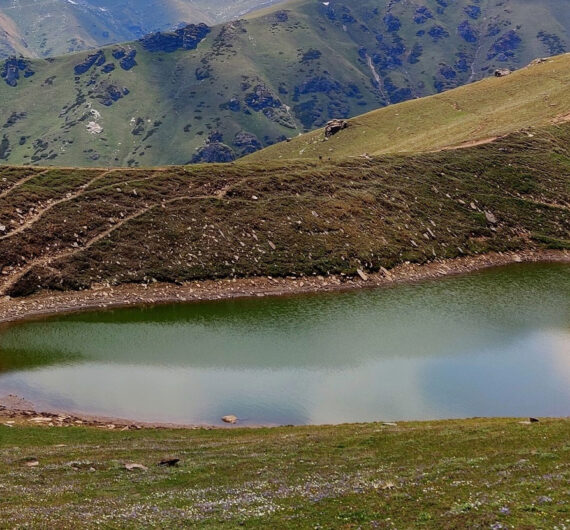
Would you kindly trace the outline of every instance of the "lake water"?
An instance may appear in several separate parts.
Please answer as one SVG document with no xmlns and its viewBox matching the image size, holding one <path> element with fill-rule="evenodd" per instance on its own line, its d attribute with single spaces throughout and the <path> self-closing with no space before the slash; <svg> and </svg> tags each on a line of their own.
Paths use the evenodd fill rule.
<svg viewBox="0 0 570 530">
<path fill-rule="evenodd" d="M 483 416 L 570 416 L 570 265 L 521 264 L 447 279 L 389 288 L 281 298 L 261 298 L 93 312 L 0 326 L 0 394 L 15 393 L 43 406 L 73 411 L 152 421 L 207 424 L 219 424 L 221 415 L 234 414 L 246 424 L 313 424 L 384 420 L 401 420 Z"/>
</svg>

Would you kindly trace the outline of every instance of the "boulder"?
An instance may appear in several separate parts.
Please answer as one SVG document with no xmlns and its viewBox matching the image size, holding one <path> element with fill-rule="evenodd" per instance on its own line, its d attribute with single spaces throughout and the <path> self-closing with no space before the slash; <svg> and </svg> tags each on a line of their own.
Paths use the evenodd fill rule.
<svg viewBox="0 0 570 530">
<path fill-rule="evenodd" d="M 348 120 L 336 119 L 328 122 L 325 127 L 325 138 L 329 138 L 333 136 L 342 130 L 347 128 L 349 125 Z"/>
<path fill-rule="evenodd" d="M 222 421 L 226 423 L 232 424 L 236 424 L 238 422 L 238 418 L 234 415 L 226 415 L 221 418 Z"/>
<path fill-rule="evenodd" d="M 509 75 L 512 73 L 510 69 L 502 68 L 498 68 L 500 69 L 496 69 L 494 73 L 495 77 L 504 77 Z"/>
</svg>

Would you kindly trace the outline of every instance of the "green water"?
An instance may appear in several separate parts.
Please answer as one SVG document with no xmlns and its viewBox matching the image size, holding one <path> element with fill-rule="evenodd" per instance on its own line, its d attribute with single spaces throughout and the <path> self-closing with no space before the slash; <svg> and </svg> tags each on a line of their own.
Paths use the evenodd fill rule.
<svg viewBox="0 0 570 530">
<path fill-rule="evenodd" d="M 236 414 L 246 424 L 303 424 L 483 416 L 570 416 L 570 266 L 560 264 L 512 266 L 420 284 L 333 294 L 226 301 L 95 312 L 0 327 L 0 394 L 15 393 L 47 407 L 152 421 L 217 424 L 224 414 Z"/>
</svg>

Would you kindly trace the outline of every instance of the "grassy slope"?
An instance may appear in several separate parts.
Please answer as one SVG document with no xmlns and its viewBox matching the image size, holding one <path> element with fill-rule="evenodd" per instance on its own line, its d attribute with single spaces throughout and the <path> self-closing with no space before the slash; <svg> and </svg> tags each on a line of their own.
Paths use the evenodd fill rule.
<svg viewBox="0 0 570 530">
<path fill-rule="evenodd" d="M 23 296 L 42 288 L 82 289 L 97 283 L 146 283 L 155 279 L 169 282 L 238 276 L 344 273 L 353 275 L 358 267 L 373 271 L 409 260 L 421 263 L 438 258 L 531 247 L 570 248 L 570 123 L 511 135 L 495 143 L 454 151 L 331 162 L 310 162 L 216 165 L 148 170 L 98 170 L 1 168 L 0 183 L 3 195 L 0 204 L 0 262 L 3 266 L 0 292 Z M 497 219 L 495 226 L 485 213 L 490 211 Z"/>
<path fill-rule="evenodd" d="M 329 118 L 359 115 L 383 105 L 457 86 L 489 74 L 497 66 L 521 67 L 535 57 L 566 47 L 567 17 L 560 12 L 559 0 L 533 2 L 520 9 L 510 0 L 499 6 L 487 1 L 481 3 L 482 14 L 477 20 L 469 19 L 479 36 L 475 42 L 465 42 L 456 29 L 468 16 L 463 12 L 468 0 L 454 3 L 438 14 L 435 0 L 423 1 L 434 17 L 421 24 L 414 22 L 415 5 L 404 2 L 381 4 L 377 15 L 373 11 L 379 2 L 368 0 L 352 3 L 334 2 L 326 8 L 322 3 L 305 0 L 287 4 L 286 21 L 280 9 L 273 8 L 238 24 L 215 27 L 195 51 L 145 52 L 138 42 L 126 46 L 137 51 L 137 66 L 125 72 L 111 56 L 112 48 L 105 49 L 107 64 L 114 63 L 118 67 L 110 74 L 95 66 L 76 79 L 72 68 L 86 58 L 84 53 L 51 60 L 30 62 L 35 75 L 18 80 L 16 88 L 0 81 L 0 163 L 66 166 L 144 166 L 187 163 L 215 130 L 239 157 L 247 151 L 237 140 L 236 135 L 243 131 L 254 135 L 254 141 L 264 145 L 323 125 Z M 270 114 L 247 105 L 246 98 L 261 84 L 281 103 Z M 131 92 L 108 108 L 95 98 L 110 84 Z M 514 28 L 521 42 L 501 56 L 490 52 Z M 537 19 L 541 29 L 560 38 L 547 45 L 537 38 Z M 401 20 L 399 30 L 389 31 L 384 19 L 388 14 Z M 383 86 L 376 86 L 365 56 L 370 56 Z M 86 126 L 93 120 L 104 129 L 100 134 L 89 133 Z M 428 32 L 439 25 L 447 35 L 434 40 Z M 412 61 L 411 51 L 418 45 L 423 51 L 416 62 Z M 228 110 L 227 105 L 232 98 L 241 106 L 238 110 Z M 196 69 L 209 77 L 198 80 Z M 493 24 L 500 32 L 491 36 Z"/>
<path fill-rule="evenodd" d="M 544 63 L 528 67 L 503 78 L 491 78 L 424 99 L 410 101 L 373 111 L 350 120 L 350 127 L 325 142 L 323 130 L 318 130 L 250 155 L 247 160 L 251 162 L 285 159 L 313 159 L 319 156 L 336 159 L 364 154 L 377 155 L 387 153 L 428 151 L 504 135 L 519 130 L 547 124 L 557 117 L 570 118 L 570 53 L 550 59 Z"/>
<path fill-rule="evenodd" d="M 65 429 L 19 426 L 8 428 L 0 425 L 1 527 L 92 528 L 100 524 L 107 528 L 171 527 L 322 528 L 563 528 L 568 520 L 570 470 L 568 464 L 570 422 L 562 420 L 548 420 L 538 424 L 520 425 L 516 420 L 494 419 L 402 424 L 396 427 L 379 424 L 222 431 L 151 430 L 119 432 L 73 427 Z M 162 458 L 181 457 L 180 467 L 166 468 L 156 465 Z M 126 461 L 148 465 L 148 471 L 127 472 L 122 466 Z M 40 462 L 36 468 L 25 467 L 24 459 L 34 457 Z"/>
</svg>

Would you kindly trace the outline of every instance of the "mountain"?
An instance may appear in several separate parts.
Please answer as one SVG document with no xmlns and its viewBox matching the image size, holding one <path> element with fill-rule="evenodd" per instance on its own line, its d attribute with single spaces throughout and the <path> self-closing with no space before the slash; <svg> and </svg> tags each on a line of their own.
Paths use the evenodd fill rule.
<svg viewBox="0 0 570 530">
<path fill-rule="evenodd" d="M 210 24 L 222 22 L 245 14 L 254 9 L 274 3 L 278 0 L 65 0 L 54 0 L 47 2 L 36 0 L 0 0 L 0 58 L 20 53 L 27 57 L 48 57 L 93 48 L 107 44 L 136 39 L 154 31 L 169 30 L 184 24 L 202 22 Z"/>
<path fill-rule="evenodd" d="M 412 104 L 419 119 L 413 123 L 422 139 L 429 131 L 446 139 L 432 144 L 427 152 L 361 157 L 363 146 L 357 138 L 363 137 L 367 148 L 382 145 L 386 142 L 385 110 L 356 118 L 347 129 L 338 133 L 340 157 L 319 157 L 320 150 L 311 150 L 309 159 L 281 159 L 269 150 L 235 163 L 153 168 L 79 169 L 0 166 L 0 295 L 24 296 L 42 289 L 86 289 L 96 285 L 141 284 L 253 276 L 354 275 L 358 269 L 375 272 L 408 261 L 418 263 L 490 252 L 570 248 L 570 93 L 567 89 L 570 54 L 537 65 L 510 76 L 481 81 L 446 93 L 445 103 L 457 113 L 457 125 L 442 109 L 443 95 L 394 106 L 405 120 L 414 118 L 404 107 Z M 489 131 L 500 125 L 501 137 L 478 144 L 480 124 L 489 121 Z M 298 149 L 312 134 L 282 145 Z M 398 117 L 394 114 L 391 129 L 398 143 Z M 425 140 L 416 144 L 421 152 L 429 148 Z M 316 145 L 328 147 L 329 143 L 318 138 Z M 539 105 L 537 95 L 548 103 Z"/>
<path fill-rule="evenodd" d="M 136 42 L 47 60 L 6 59 L 0 66 L 0 162 L 15 164 L 106 166 L 145 166 L 207 161 L 228 161 L 290 137 L 323 126 L 329 119 L 355 116 L 382 106 L 440 92 L 492 74 L 496 68 L 519 69 L 536 57 L 566 51 L 570 25 L 564 0 L 551 0 L 517 1 L 420 0 L 416 2 L 365 0 L 355 2 L 298 0 L 262 11 L 243 20 L 216 26 L 190 25 L 171 33 L 152 34 Z"/>
</svg>

